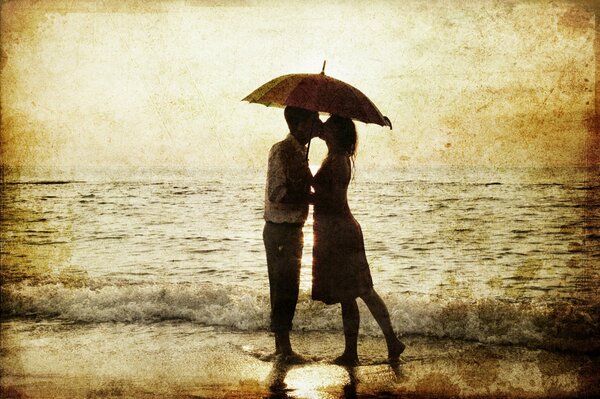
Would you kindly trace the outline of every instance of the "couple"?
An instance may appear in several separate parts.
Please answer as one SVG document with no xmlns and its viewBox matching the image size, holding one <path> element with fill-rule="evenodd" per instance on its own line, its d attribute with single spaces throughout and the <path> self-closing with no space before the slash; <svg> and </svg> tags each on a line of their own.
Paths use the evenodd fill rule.
<svg viewBox="0 0 600 399">
<path fill-rule="evenodd" d="M 300 272 L 303 244 L 303 226 L 308 214 L 309 202 L 314 205 L 314 230 L 312 298 L 328 304 L 341 303 L 342 311 L 345 349 L 342 355 L 335 359 L 334 363 L 347 366 L 358 365 L 357 343 L 359 327 L 359 311 L 355 298 L 360 297 L 365 303 L 381 328 L 386 340 L 389 362 L 397 362 L 405 346 L 395 335 L 390 320 L 389 313 L 383 301 L 374 290 L 365 252 L 361 227 L 352 215 L 347 202 L 347 189 L 352 175 L 352 162 L 356 151 L 357 135 L 353 120 L 333 115 L 323 124 L 319 118 L 318 113 L 301 108 L 287 106 L 283 112 L 290 132 L 284 140 L 273 145 L 269 153 L 264 217 L 266 222 L 263 233 L 263 238 L 266 251 L 270 286 L 271 320 L 270 330 L 275 334 L 276 355 L 289 364 L 302 362 L 302 357 L 293 352 L 289 335 L 298 297 Z M 314 135 L 327 142 L 328 154 L 315 176 L 311 174 L 306 157 L 306 145 Z"/>
</svg>

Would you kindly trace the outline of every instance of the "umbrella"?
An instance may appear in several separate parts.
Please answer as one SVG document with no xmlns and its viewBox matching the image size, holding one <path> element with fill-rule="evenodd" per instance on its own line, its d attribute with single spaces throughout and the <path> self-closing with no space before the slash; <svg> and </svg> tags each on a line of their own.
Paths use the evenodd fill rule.
<svg viewBox="0 0 600 399">
<path fill-rule="evenodd" d="M 371 123 L 392 128 L 391 121 L 381 113 L 369 98 L 356 88 L 340 80 L 325 75 L 324 71 L 326 63 L 324 61 L 321 73 L 317 74 L 289 74 L 278 77 L 264 84 L 243 99 L 242 101 L 280 107 L 291 106 L 299 107 L 318 112 L 333 114 L 367 123 Z"/>
</svg>

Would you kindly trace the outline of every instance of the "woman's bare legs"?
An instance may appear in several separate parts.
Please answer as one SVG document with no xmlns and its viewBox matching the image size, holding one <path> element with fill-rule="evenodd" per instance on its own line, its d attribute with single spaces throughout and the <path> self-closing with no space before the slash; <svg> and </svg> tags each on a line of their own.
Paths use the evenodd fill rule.
<svg viewBox="0 0 600 399">
<path fill-rule="evenodd" d="M 397 362 L 401 353 L 405 350 L 405 346 L 397 337 L 392 327 L 389 312 L 384 302 L 374 289 L 360 297 L 365 303 L 380 327 L 384 335 L 388 350 L 388 360 L 391 362 Z M 345 344 L 345 348 L 343 354 L 334 360 L 334 363 L 342 365 L 358 365 L 357 344 L 360 320 L 359 310 L 355 299 L 341 303 Z"/>
<path fill-rule="evenodd" d="M 373 289 L 368 293 L 361 296 L 361 297 L 367 306 L 380 327 L 384 335 L 388 349 L 388 360 L 391 362 L 397 362 L 400 354 L 404 351 L 405 346 L 396 336 L 392 326 L 389 313 L 387 308 L 380 296 Z"/>
<path fill-rule="evenodd" d="M 360 318 L 358 307 L 355 299 L 348 301 L 341 302 L 344 335 L 345 339 L 345 348 L 343 354 L 334 360 L 334 363 L 341 365 L 353 366 L 358 364 L 357 344 Z"/>
</svg>

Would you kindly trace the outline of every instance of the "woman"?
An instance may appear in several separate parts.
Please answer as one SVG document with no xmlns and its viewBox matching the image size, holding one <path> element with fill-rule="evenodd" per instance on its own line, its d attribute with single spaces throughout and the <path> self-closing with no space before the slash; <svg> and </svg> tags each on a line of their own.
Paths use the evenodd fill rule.
<svg viewBox="0 0 600 399">
<path fill-rule="evenodd" d="M 314 218 L 313 277 L 312 298 L 329 304 L 340 303 L 342 308 L 343 325 L 345 340 L 345 351 L 333 362 L 343 365 L 358 365 L 357 343 L 359 327 L 359 311 L 355 298 L 360 297 L 365 303 L 381 328 L 387 343 L 389 362 L 396 362 L 406 346 L 396 337 L 391 324 L 388 310 L 379 295 L 374 291 L 368 263 L 366 257 L 362 232 L 359 224 L 354 218 L 347 203 L 347 190 L 351 177 L 357 142 L 356 128 L 352 120 L 332 115 L 323 126 L 320 138 L 324 140 L 328 148 L 328 154 L 314 178 Z"/>
</svg>

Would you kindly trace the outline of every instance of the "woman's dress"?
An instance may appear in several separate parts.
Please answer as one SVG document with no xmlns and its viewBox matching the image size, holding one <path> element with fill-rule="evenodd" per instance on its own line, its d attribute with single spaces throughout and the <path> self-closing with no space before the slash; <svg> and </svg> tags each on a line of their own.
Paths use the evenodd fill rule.
<svg viewBox="0 0 600 399">
<path fill-rule="evenodd" d="M 341 154 L 335 154 L 327 157 L 314 178 L 313 183 L 315 192 L 314 199 L 314 211 L 313 232 L 314 236 L 313 257 L 313 274 L 312 299 L 331 304 L 352 300 L 371 290 L 373 285 L 368 263 L 366 257 L 362 232 L 359 224 L 352 215 L 347 202 L 347 190 L 351 175 L 351 166 L 349 156 Z"/>
</svg>

